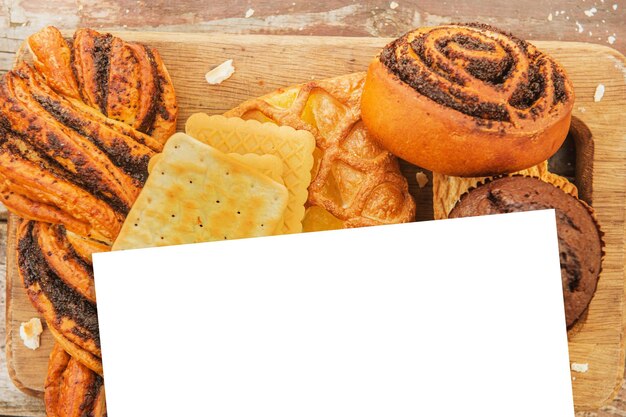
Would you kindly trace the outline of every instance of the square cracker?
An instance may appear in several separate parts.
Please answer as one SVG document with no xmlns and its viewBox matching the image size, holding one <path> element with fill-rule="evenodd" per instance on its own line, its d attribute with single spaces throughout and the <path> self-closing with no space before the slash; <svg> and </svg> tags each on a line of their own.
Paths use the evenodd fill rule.
<svg viewBox="0 0 626 417">
<path fill-rule="evenodd" d="M 284 185 L 283 172 L 283 167 L 281 159 L 273 155 L 241 154 L 233 153 L 229 153 L 228 156 L 248 166 L 269 177 L 279 183 Z M 151 173 L 154 166 L 158 160 L 162 157 L 162 152 L 153 156 L 150 160 L 148 166 L 148 172 Z"/>
<path fill-rule="evenodd" d="M 217 150 L 182 133 L 177 133 L 168 140 L 161 156 L 155 163 L 144 187 L 130 211 L 119 235 L 113 246 L 114 250 L 160 246 L 272 235 L 281 225 L 287 204 L 288 194 L 285 186 Z"/>
<path fill-rule="evenodd" d="M 186 123 L 186 133 L 193 137 L 214 147 L 225 153 L 236 153 L 245 154 L 252 153 L 261 155 L 268 154 L 277 156 L 283 161 L 283 173 L 284 183 L 289 193 L 289 200 L 281 233 L 297 233 L 302 231 L 302 225 L 311 177 L 311 170 L 313 166 L 313 152 L 315 148 L 315 140 L 309 131 L 296 130 L 288 126 L 278 126 L 272 123 L 261 123 L 255 120 L 245 120 L 238 118 L 227 118 L 223 116 L 209 116 L 203 113 L 196 113 L 189 117 Z"/>
</svg>

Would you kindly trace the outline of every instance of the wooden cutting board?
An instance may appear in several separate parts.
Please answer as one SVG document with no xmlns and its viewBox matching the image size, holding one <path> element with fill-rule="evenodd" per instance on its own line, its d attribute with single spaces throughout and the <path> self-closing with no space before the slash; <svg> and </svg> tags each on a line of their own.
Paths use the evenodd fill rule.
<svg viewBox="0 0 626 417">
<path fill-rule="evenodd" d="M 610 401 L 619 387 L 624 371 L 624 311 L 625 305 L 624 254 L 626 186 L 626 127 L 623 122 L 626 105 L 626 81 L 625 58 L 609 47 L 581 43 L 534 42 L 539 48 L 549 53 L 562 63 L 573 80 L 577 97 L 573 113 L 592 131 L 595 147 L 590 193 L 600 222 L 605 233 L 606 255 L 599 285 L 585 321 L 575 334 L 570 336 L 570 358 L 572 362 L 590 364 L 587 373 L 572 373 L 576 410 L 595 409 Z M 159 49 L 174 82 L 180 106 L 179 129 L 183 129 L 184 122 L 191 113 L 202 111 L 212 114 L 222 113 L 246 99 L 267 93 L 277 88 L 310 80 L 366 70 L 368 62 L 389 39 L 375 38 L 301 37 L 250 35 L 227 35 L 117 32 L 124 39 L 145 42 Z M 35 351 L 26 349 L 19 338 L 19 324 L 37 315 L 28 300 L 15 269 L 15 218 L 11 218 L 8 237 L 7 294 L 7 350 L 9 370 L 16 385 L 32 395 L 42 395 L 48 356 L 54 340 L 48 331 L 44 330 L 41 348 Z M 415 173 L 418 168 L 402 164 L 413 194 L 418 202 L 418 219 L 432 218 L 430 183 L 422 189 L 416 186 Z M 234 58 L 235 74 L 220 86 L 210 86 L 205 82 L 204 73 L 229 58 Z M 606 92 L 600 102 L 594 102 L 594 93 L 598 84 L 605 84 Z M 451 392 L 464 389 L 451 382 Z M 515 373 L 514 357 L 510 372 Z"/>
</svg>

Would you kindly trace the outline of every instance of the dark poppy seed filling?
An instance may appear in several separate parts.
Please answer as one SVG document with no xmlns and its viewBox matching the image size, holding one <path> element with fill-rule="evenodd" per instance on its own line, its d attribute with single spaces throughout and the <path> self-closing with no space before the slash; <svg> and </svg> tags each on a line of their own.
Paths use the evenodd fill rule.
<svg viewBox="0 0 626 417">
<path fill-rule="evenodd" d="M 156 96 L 155 100 L 152 100 L 147 114 L 145 118 L 137 130 L 150 135 L 152 134 L 155 126 L 155 121 L 159 113 L 163 113 L 162 106 L 163 108 L 163 96 L 162 91 L 163 87 L 162 84 L 163 80 L 159 77 L 157 65 L 152 52 L 149 48 L 143 45 L 143 48 L 148 57 L 151 67 L 151 71 L 155 80 L 156 92 Z"/>
<path fill-rule="evenodd" d="M 111 34 L 107 34 L 103 35 L 97 36 L 94 39 L 93 53 L 94 59 L 94 64 L 96 68 L 95 75 L 98 88 L 97 97 L 98 104 L 102 113 L 106 114 L 108 94 L 108 87 L 111 45 L 113 38 Z"/>
<path fill-rule="evenodd" d="M 95 304 L 91 303 L 74 290 L 66 285 L 49 266 L 45 259 L 37 242 L 35 223 L 30 221 L 27 226 L 27 231 L 18 243 L 18 267 L 24 280 L 24 285 L 28 288 L 38 283 L 41 291 L 53 306 L 59 324 L 64 317 L 72 320 L 81 328 L 73 327 L 72 332 L 84 340 L 92 340 L 96 346 L 100 347 L 97 311 Z"/>
<path fill-rule="evenodd" d="M 543 111 L 549 110 L 543 102 L 547 95 L 548 85 L 552 84 L 555 93 L 548 103 L 553 106 L 566 102 L 570 98 L 564 73 L 555 62 L 524 41 L 504 32 L 486 25 L 469 24 L 465 25 L 453 25 L 428 30 L 421 33 L 410 32 L 386 46 L 380 54 L 380 60 L 392 73 L 419 93 L 437 103 L 478 119 L 499 122 L 510 122 L 514 119 L 538 118 Z M 485 91 L 485 87 L 494 91 L 493 95 L 481 97 L 477 91 Z M 517 68 L 525 61 L 530 62 L 527 70 Z M 499 98 L 502 92 L 506 98 Z"/>
<path fill-rule="evenodd" d="M 93 409 L 96 405 L 96 401 L 101 392 L 104 383 L 103 378 L 99 375 L 95 374 L 89 384 L 82 403 L 79 407 L 83 412 L 82 416 L 90 417 L 93 416 Z"/>
</svg>

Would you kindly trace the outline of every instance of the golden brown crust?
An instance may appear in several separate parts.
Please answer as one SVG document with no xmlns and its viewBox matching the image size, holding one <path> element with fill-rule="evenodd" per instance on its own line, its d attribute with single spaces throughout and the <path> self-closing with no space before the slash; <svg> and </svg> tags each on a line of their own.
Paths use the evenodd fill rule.
<svg viewBox="0 0 626 417">
<path fill-rule="evenodd" d="M 93 270 L 91 266 L 77 255 L 67 239 L 65 229 L 59 225 L 52 225 L 44 223 L 39 224 L 38 244 L 41 250 L 42 255 L 50 268 L 65 284 L 72 288 L 86 299 L 95 304 L 96 300 L 95 295 L 95 288 L 93 276 Z"/>
<path fill-rule="evenodd" d="M 42 224 L 30 221 L 23 221 L 18 228 L 17 239 L 17 257 L 18 273 L 32 303 L 48 324 L 48 328 L 52 328 L 68 340 L 94 356 L 101 357 L 97 312 L 95 304 L 84 297 L 60 278 L 49 265 L 39 245 L 39 239 L 42 228 Z"/>
<path fill-rule="evenodd" d="M 61 389 L 63 373 L 66 369 L 71 357 L 58 344 L 55 344 L 50 354 L 46 379 L 44 386 L 44 401 L 46 405 L 46 413 L 47 417 L 58 417 L 59 415 L 56 411 L 56 405 Z"/>
<path fill-rule="evenodd" d="M 103 376 L 103 367 L 101 358 L 92 354 L 69 340 L 60 333 L 52 326 L 47 326 L 53 336 L 57 344 L 74 359 L 88 368 L 97 374 Z"/>
<path fill-rule="evenodd" d="M 70 174 L 76 176 L 82 186 L 106 199 L 111 199 L 110 203 L 120 212 L 126 212 L 132 201 L 132 182 L 127 180 L 121 172 L 115 168 L 105 153 L 85 137 L 70 129 L 39 104 L 31 94 L 20 73 L 12 71 L 6 74 L 0 85 L 0 91 L 4 104 L 1 108 L 2 114 L 10 129 L 52 161 Z"/>
<path fill-rule="evenodd" d="M 103 123 L 107 119 L 95 112 L 84 111 L 86 106 L 76 107 L 73 102 L 57 94 L 45 84 L 44 80 L 26 64 L 19 64 L 15 71 L 18 75 L 27 81 L 29 92 L 44 109 L 61 124 L 85 137 L 105 153 L 115 167 L 112 173 L 115 177 L 124 187 L 128 187 L 131 198 L 135 197 L 146 178 L 145 161 L 155 154 L 151 145 L 157 145 L 153 139 L 129 128 L 122 129 L 112 124 Z"/>
<path fill-rule="evenodd" d="M 78 235 L 70 231 L 66 231 L 66 237 L 76 254 L 82 258 L 86 263 L 92 263 L 92 255 L 95 253 L 111 251 L 111 246 L 96 240 L 87 238 L 82 235 Z"/>
<path fill-rule="evenodd" d="M 162 145 L 167 139 L 176 132 L 176 127 L 178 110 L 175 91 L 169 74 L 158 51 L 153 48 L 148 48 L 155 68 L 155 76 L 159 84 L 158 89 L 160 96 L 159 102 L 156 105 L 156 114 L 150 135 L 159 140 Z"/>
<path fill-rule="evenodd" d="M 423 28 L 410 32 L 389 45 L 370 63 L 362 99 L 363 121 L 380 143 L 396 155 L 414 164 L 433 171 L 456 176 L 481 176 L 513 172 L 533 166 L 550 157 L 561 146 L 569 128 L 574 97 L 573 89 L 562 68 L 555 62 L 529 44 L 489 27 L 449 25 L 433 28 Z"/>
<path fill-rule="evenodd" d="M 316 139 L 315 161 L 307 205 L 322 207 L 347 227 L 354 227 L 405 222 L 414 220 L 415 205 L 409 193 L 406 180 L 400 173 L 396 159 L 373 141 L 360 119 L 360 101 L 364 78 L 364 73 L 356 73 L 282 89 L 263 97 L 245 102 L 224 115 L 276 123 L 310 131 Z"/>
<path fill-rule="evenodd" d="M 48 373 L 46 378 L 44 399 L 47 417 L 81 417 L 85 416 L 98 417 L 106 417 L 106 409 L 103 379 L 69 355 L 56 343 L 51 353 L 48 368 Z"/>
<path fill-rule="evenodd" d="M 80 95 L 76 81 L 72 72 L 71 63 L 71 49 L 57 28 L 50 26 L 30 36 L 27 41 L 29 47 L 33 56 L 34 64 L 35 68 L 43 75 L 50 86 L 56 91 L 65 96 L 79 99 Z"/>
<path fill-rule="evenodd" d="M 111 242 L 119 231 L 123 222 L 123 217 L 104 202 L 56 173 L 41 166 L 35 157 L 31 160 L 11 147 L 0 146 L 0 175 L 3 179 L 4 188 L 7 192 L 2 193 L 2 199 L 4 204 L 15 213 L 24 218 L 64 224 L 69 229 L 86 236 L 98 236 Z"/>
<path fill-rule="evenodd" d="M 160 145 L 151 138 L 91 111 L 84 111 L 88 107 L 60 96 L 47 86 L 43 78 L 22 62 L 0 81 L 0 161 L 0 175 L 5 192 L 1 197 L 5 204 L 23 218 L 64 224 L 67 228 L 79 234 L 110 242 L 118 233 L 125 215 L 147 177 L 147 162 Z"/>
<path fill-rule="evenodd" d="M 32 200 L 26 196 L 21 194 L 17 189 L 12 187 L 12 182 L 5 180 L 0 185 L 0 199 L 5 206 L 14 213 L 27 213 L 26 219 L 52 223 L 64 224 L 82 234 L 87 235 L 90 233 L 90 226 L 69 215 L 55 206 Z M 0 160 L 2 159 L 0 153 Z"/>
<path fill-rule="evenodd" d="M 173 85 L 165 66 L 156 50 L 142 44 L 124 41 L 109 34 L 102 34 L 90 29 L 80 29 L 76 31 L 71 42 L 66 42 L 59 31 L 53 27 L 48 27 L 29 37 L 28 43 L 33 56 L 36 69 L 45 76 L 47 82 L 55 91 L 68 98 L 79 100 L 107 117 L 125 123 L 141 132 L 153 137 L 160 148 L 175 131 L 178 111 Z"/>
<path fill-rule="evenodd" d="M 72 62 L 72 67 L 79 89 L 81 98 L 88 106 L 98 109 L 104 114 L 106 114 L 106 108 L 104 101 L 106 97 L 104 92 L 100 87 L 98 78 L 106 75 L 106 68 L 108 64 L 102 60 L 107 58 L 108 52 L 106 43 L 110 43 L 112 36 L 101 35 L 92 29 L 80 29 L 75 32 L 73 39 L 72 46 L 73 57 Z M 100 74 L 98 74 L 98 70 L 96 62 L 100 63 Z M 99 46 L 94 46 L 97 41 Z"/>
</svg>

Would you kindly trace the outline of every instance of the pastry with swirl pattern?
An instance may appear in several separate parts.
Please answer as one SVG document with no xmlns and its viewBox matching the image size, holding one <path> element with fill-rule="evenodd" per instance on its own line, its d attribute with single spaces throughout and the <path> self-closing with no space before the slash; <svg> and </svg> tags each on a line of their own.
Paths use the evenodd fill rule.
<svg viewBox="0 0 626 417">
<path fill-rule="evenodd" d="M 453 24 L 414 30 L 387 45 L 370 64 L 363 92 L 361 108 L 364 123 L 376 139 L 394 154 L 414 164 L 446 175 L 463 176 L 481 176 L 519 171 L 544 161 L 557 151 L 567 135 L 574 99 L 573 87 L 564 70 L 557 62 L 528 43 L 498 29 L 482 24 Z"/>
</svg>

